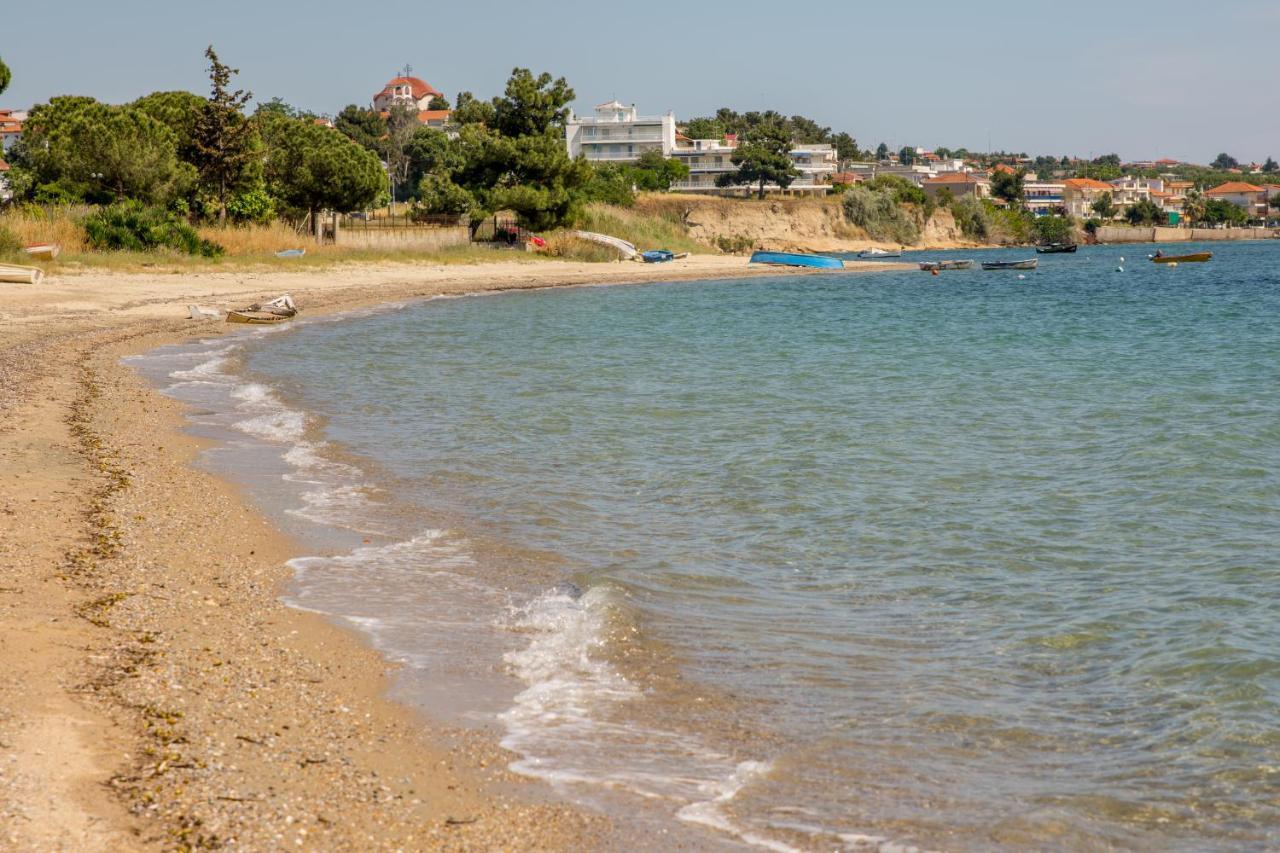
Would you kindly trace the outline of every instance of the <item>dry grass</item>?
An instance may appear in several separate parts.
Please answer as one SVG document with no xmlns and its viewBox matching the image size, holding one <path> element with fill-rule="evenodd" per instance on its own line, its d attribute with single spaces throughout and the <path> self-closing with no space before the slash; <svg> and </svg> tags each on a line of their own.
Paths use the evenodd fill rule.
<svg viewBox="0 0 1280 853">
<path fill-rule="evenodd" d="M 90 210 L 80 207 L 49 207 L 24 206 L 17 207 L 0 214 L 0 226 L 14 234 L 23 245 L 38 243 L 58 243 L 65 252 L 75 253 L 84 251 L 87 246 L 85 234 L 80 223 Z"/>
</svg>

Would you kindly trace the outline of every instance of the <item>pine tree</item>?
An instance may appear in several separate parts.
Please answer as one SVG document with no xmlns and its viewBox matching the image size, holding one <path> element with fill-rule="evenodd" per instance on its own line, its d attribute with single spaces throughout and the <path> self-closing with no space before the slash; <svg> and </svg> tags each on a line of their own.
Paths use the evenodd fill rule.
<svg viewBox="0 0 1280 853">
<path fill-rule="evenodd" d="M 11 79 L 11 74 L 9 69 L 1 59 L 0 62 L 0 95 L 7 89 Z"/>
<path fill-rule="evenodd" d="M 253 94 L 242 90 L 228 91 L 231 77 L 240 72 L 221 63 L 211 44 L 204 54 L 210 63 L 209 71 L 212 87 L 210 98 L 204 104 L 196 121 L 193 136 L 193 154 L 202 185 L 215 194 L 218 202 L 218 223 L 225 226 L 227 197 L 241 180 L 247 166 L 257 153 L 255 126 L 244 117 L 242 110 Z"/>
</svg>

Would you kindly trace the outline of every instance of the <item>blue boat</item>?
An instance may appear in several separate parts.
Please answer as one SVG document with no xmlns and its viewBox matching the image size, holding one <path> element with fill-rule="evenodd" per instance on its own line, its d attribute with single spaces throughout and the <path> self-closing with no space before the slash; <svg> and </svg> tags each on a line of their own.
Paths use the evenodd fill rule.
<svg viewBox="0 0 1280 853">
<path fill-rule="evenodd" d="M 841 259 L 811 254 L 757 251 L 751 256 L 750 263 L 755 263 L 802 267 L 834 269 L 844 269 L 844 263 Z"/>
<path fill-rule="evenodd" d="M 645 263 L 659 263 L 672 261 L 675 257 L 673 252 L 665 250 L 652 250 L 641 253 L 641 257 Z"/>
<path fill-rule="evenodd" d="M 275 253 L 275 256 L 279 258 L 294 258 L 303 257 L 305 254 L 305 249 L 289 249 L 287 250 L 279 251 Z"/>
</svg>

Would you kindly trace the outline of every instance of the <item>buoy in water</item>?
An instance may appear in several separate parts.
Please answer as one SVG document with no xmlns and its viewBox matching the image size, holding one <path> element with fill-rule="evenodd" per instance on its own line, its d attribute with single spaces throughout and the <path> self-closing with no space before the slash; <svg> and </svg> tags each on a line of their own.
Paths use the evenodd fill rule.
<svg viewBox="0 0 1280 853">
<path fill-rule="evenodd" d="M 1167 264 L 1165 264 L 1165 266 L 1173 268 L 1178 266 L 1178 262 L 1171 262 Z"/>
<path fill-rule="evenodd" d="M 1115 271 L 1118 272 L 1124 272 L 1124 270 L 1123 266 L 1118 266 Z"/>
<path fill-rule="evenodd" d="M 934 270 L 931 270 L 931 274 L 934 276 L 938 276 L 940 272 L 936 269 L 932 269 Z"/>
<path fill-rule="evenodd" d="M 1122 256 L 1119 258 L 1119 262 L 1122 264 L 1125 262 L 1125 258 Z"/>
<path fill-rule="evenodd" d="M 1022 274 L 1020 274 L 1016 277 L 1020 280 L 1025 280 L 1026 276 Z"/>
</svg>

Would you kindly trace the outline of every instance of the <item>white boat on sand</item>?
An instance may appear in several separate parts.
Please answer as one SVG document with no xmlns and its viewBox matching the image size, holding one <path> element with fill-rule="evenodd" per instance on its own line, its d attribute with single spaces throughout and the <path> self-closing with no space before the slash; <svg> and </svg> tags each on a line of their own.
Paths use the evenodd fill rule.
<svg viewBox="0 0 1280 853">
<path fill-rule="evenodd" d="M 44 276 L 43 271 L 36 267 L 21 266 L 17 265 L 0 264 L 0 282 L 35 284 L 40 283 Z"/>
</svg>

